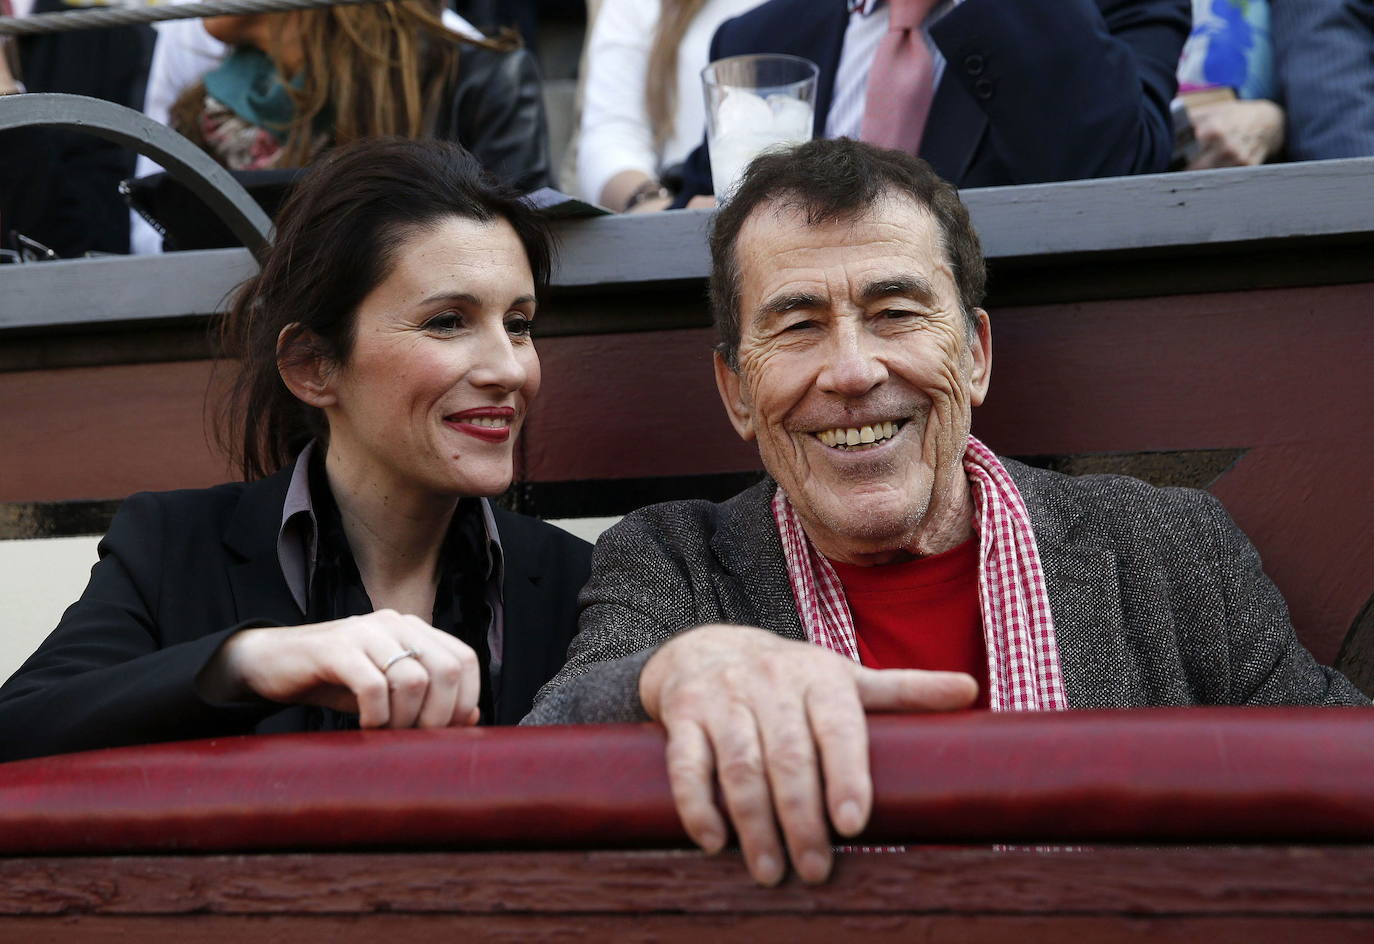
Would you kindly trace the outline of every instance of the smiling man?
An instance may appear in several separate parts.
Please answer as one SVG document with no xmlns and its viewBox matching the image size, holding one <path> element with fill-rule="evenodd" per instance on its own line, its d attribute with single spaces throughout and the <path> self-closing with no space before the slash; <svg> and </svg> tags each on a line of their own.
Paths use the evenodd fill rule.
<svg viewBox="0 0 1374 944">
<path fill-rule="evenodd" d="M 529 721 L 540 723 L 656 719 L 665 724 L 673 795 L 688 833 L 709 852 L 725 844 L 729 817 L 755 879 L 770 884 L 782 879 L 789 856 L 802 879 L 819 882 L 831 868 L 829 828 L 854 836 L 867 820 L 872 798 L 864 710 L 1030 710 L 1201 704 L 1368 704 L 1346 678 L 1317 664 L 1296 639 L 1282 597 L 1264 574 L 1254 549 L 1211 496 L 1112 476 L 1071 478 L 1000 459 L 970 435 L 971 413 L 988 392 L 993 352 L 980 247 L 956 191 L 916 158 L 839 138 L 757 159 L 712 230 L 712 303 L 720 338 L 714 369 L 723 404 L 739 435 L 756 442 L 770 479 L 723 504 L 677 502 L 638 511 L 602 536 L 568 665 L 541 693 Z M 725 816 L 712 798 L 718 780 Z"/>
</svg>

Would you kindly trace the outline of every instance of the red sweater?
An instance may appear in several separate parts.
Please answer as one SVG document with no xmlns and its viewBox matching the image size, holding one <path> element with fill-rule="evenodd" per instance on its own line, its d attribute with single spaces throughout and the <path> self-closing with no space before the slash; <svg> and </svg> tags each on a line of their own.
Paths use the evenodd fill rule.
<svg viewBox="0 0 1374 944">
<path fill-rule="evenodd" d="M 988 666 L 978 594 L 978 568 L 979 546 L 976 537 L 945 553 L 898 564 L 868 567 L 831 562 L 845 590 L 853 617 L 861 662 L 871 668 L 911 668 L 959 671 L 975 677 L 980 688 L 976 707 L 988 708 Z"/>
</svg>

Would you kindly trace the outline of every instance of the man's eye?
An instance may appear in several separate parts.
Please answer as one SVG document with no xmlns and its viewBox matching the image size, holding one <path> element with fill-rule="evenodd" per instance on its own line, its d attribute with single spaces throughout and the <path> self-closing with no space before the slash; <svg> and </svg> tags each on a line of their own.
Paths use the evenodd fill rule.
<svg viewBox="0 0 1374 944">
<path fill-rule="evenodd" d="M 506 322 L 506 328 L 509 334 L 514 337 L 529 337 L 533 331 L 533 320 L 523 315 L 513 315 L 508 318 Z"/>
<path fill-rule="evenodd" d="M 811 320 L 801 320 L 786 325 L 783 330 L 786 332 L 802 331 L 807 330 L 815 326 L 815 322 Z"/>
<path fill-rule="evenodd" d="M 427 331 L 438 333 L 451 333 L 459 329 L 462 325 L 462 318 L 458 313 L 450 311 L 436 315 L 425 322 L 424 327 Z"/>
</svg>

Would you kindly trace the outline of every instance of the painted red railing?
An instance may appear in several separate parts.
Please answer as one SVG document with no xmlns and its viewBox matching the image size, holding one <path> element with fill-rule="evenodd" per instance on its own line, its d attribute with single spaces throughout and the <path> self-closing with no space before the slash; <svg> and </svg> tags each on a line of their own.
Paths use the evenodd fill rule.
<svg viewBox="0 0 1374 944">
<path fill-rule="evenodd" d="M 686 844 L 672 806 L 657 725 L 310 734 L 229 738 L 87 752 L 0 765 L 0 854 L 17 855 L 368 849 L 488 849 L 657 847 Z M 867 842 L 1374 842 L 1374 716 L 1365 709 L 1165 709 L 1140 711 L 873 717 L 871 729 L 876 805 Z"/>
</svg>

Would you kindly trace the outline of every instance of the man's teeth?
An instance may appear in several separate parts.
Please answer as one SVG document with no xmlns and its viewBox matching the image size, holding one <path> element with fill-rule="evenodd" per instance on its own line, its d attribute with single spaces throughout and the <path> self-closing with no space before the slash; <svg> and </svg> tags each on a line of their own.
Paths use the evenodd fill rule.
<svg viewBox="0 0 1374 944">
<path fill-rule="evenodd" d="M 891 438 L 901 426 L 900 422 L 887 421 L 860 427 L 838 428 L 820 431 L 814 435 L 827 447 L 849 447 L 870 444 Z"/>
<path fill-rule="evenodd" d="M 503 417 L 471 417 L 464 420 L 467 424 L 489 428 L 507 428 L 510 424 L 510 419 Z"/>
</svg>

